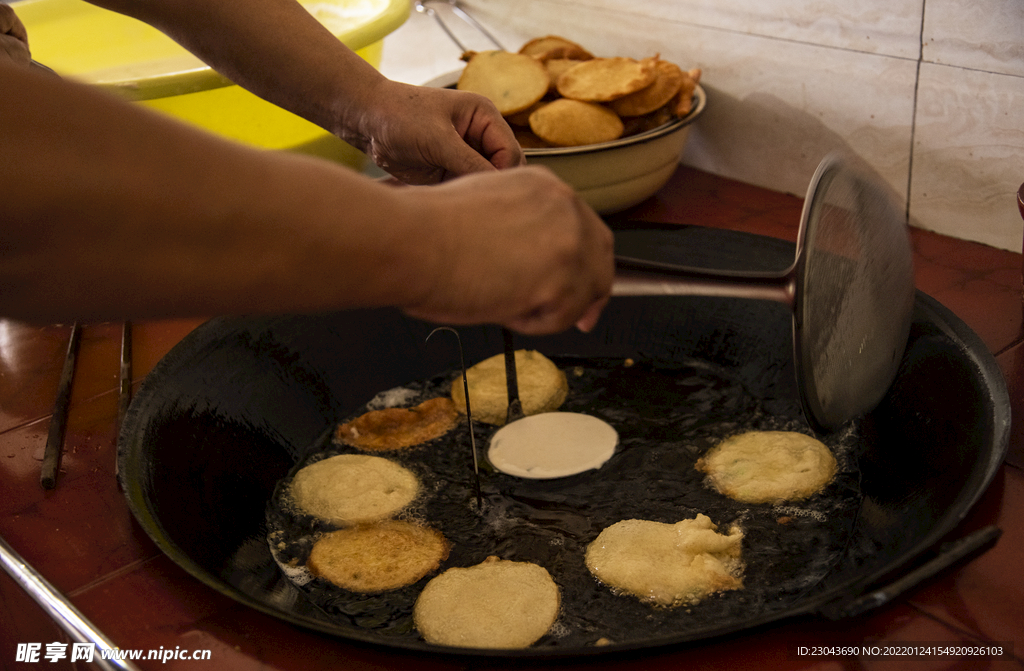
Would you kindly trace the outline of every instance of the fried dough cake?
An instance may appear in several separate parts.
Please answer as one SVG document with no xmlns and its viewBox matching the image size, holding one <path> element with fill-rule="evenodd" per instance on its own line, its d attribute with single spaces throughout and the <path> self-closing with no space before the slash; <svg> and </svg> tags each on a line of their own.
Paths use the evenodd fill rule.
<svg viewBox="0 0 1024 671">
<path fill-rule="evenodd" d="M 514 114 L 528 108 L 541 99 L 549 91 L 550 79 L 546 69 L 540 61 L 528 55 L 512 53 L 499 50 L 473 52 L 456 85 L 458 90 L 469 91 L 483 95 L 492 101 L 503 116 Z"/>
<path fill-rule="evenodd" d="M 716 490 L 728 497 L 747 503 L 778 503 L 804 499 L 822 490 L 833 478 L 837 470 L 837 462 L 829 448 L 813 437 L 798 432 L 782 431 L 752 431 L 729 437 L 717 445 L 696 462 L 696 469 L 705 473 Z"/>
<path fill-rule="evenodd" d="M 315 542 L 307 561 L 307 567 L 314 576 L 322 577 L 341 588 L 360 593 L 375 593 L 393 590 L 414 583 L 435 570 L 448 555 L 450 545 L 441 533 L 429 527 L 400 520 L 386 520 L 380 522 L 350 527 L 327 533 Z"/>
<path fill-rule="evenodd" d="M 389 408 L 371 411 L 338 426 L 334 436 L 338 442 L 367 451 L 375 452 L 401 449 L 424 443 L 448 433 L 458 422 L 459 414 L 450 398 L 439 397 L 428 400 L 412 408 Z"/>
<path fill-rule="evenodd" d="M 535 350 L 516 350 L 515 357 L 519 395 L 524 415 L 531 415 L 556 410 L 564 401 L 569 390 L 565 374 L 548 358 Z M 470 399 L 470 409 L 475 420 L 494 425 L 502 425 L 506 423 L 508 403 L 504 354 L 499 354 L 484 360 L 466 370 Z M 465 414 L 466 410 L 465 392 L 461 376 L 452 382 L 451 397 L 458 411 Z"/>
<path fill-rule="evenodd" d="M 368 455 L 343 454 L 327 458 L 304 467 L 296 473 L 288 489 L 291 500 L 301 510 L 332 524 L 342 526 L 376 521 L 390 517 L 409 505 L 417 496 L 420 490 L 419 480 L 411 471 L 387 459 Z"/>
<path fill-rule="evenodd" d="M 608 104 L 617 115 L 624 117 L 634 117 L 649 114 L 669 103 L 679 92 L 687 76 L 679 66 L 667 61 L 657 60 L 654 65 L 656 76 L 653 83 L 635 92 L 612 101 Z"/>
<path fill-rule="evenodd" d="M 548 36 L 531 39 L 521 47 L 519 53 L 531 56 L 542 62 L 546 62 L 553 59 L 563 59 L 588 60 L 593 58 L 592 54 L 577 43 L 560 36 L 548 35 Z"/>
<path fill-rule="evenodd" d="M 672 524 L 633 519 L 621 521 L 603 530 L 587 549 L 584 561 L 591 573 L 601 582 L 613 589 L 631 594 L 646 602 L 669 607 L 695 604 L 710 594 L 742 588 L 741 531 L 734 527 L 725 535 L 718 533 L 716 527 L 706 515 L 699 514 L 694 518 Z"/>
<path fill-rule="evenodd" d="M 569 147 L 612 141 L 621 137 L 624 131 L 624 124 L 617 114 L 603 105 L 564 98 L 560 98 L 540 107 L 529 115 L 529 125 L 534 134 L 551 145 Z"/>
<path fill-rule="evenodd" d="M 427 583 L 414 606 L 414 623 L 426 641 L 434 644 L 459 647 L 508 649 L 529 647 L 546 633 L 558 617 L 560 605 L 560 591 L 547 570 L 533 563 L 504 560 L 491 556 L 478 565 L 466 568 L 451 568 Z"/>
<path fill-rule="evenodd" d="M 655 81 L 656 75 L 654 58 L 638 60 L 622 57 L 596 58 L 584 61 L 567 70 L 559 76 L 556 85 L 558 92 L 565 98 L 588 102 L 608 102 L 643 89 Z"/>
</svg>

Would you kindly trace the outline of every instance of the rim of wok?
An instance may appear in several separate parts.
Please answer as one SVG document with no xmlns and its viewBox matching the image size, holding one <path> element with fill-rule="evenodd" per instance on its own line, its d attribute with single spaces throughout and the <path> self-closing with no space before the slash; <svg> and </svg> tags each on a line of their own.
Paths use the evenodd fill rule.
<svg viewBox="0 0 1024 671">
<path fill-rule="evenodd" d="M 209 571 L 169 537 L 143 485 L 147 445 L 141 432 L 135 430 L 145 419 L 150 404 L 156 402 L 163 378 L 182 366 L 187 366 L 196 353 L 218 343 L 231 319 L 215 319 L 195 329 L 158 362 L 139 389 L 126 416 L 118 443 L 118 477 L 132 514 L 161 551 L 202 583 L 236 601 L 281 620 L 344 639 L 382 647 L 396 651 L 424 651 L 443 656 L 554 658 L 583 657 L 703 641 L 801 615 L 816 614 L 826 604 L 851 601 L 869 591 L 882 580 L 906 574 L 922 556 L 958 525 L 988 487 L 1002 462 L 1009 440 L 1009 399 L 1005 384 L 995 360 L 979 337 L 948 309 L 919 291 L 915 301 L 915 322 L 920 314 L 964 350 L 973 371 L 991 395 L 991 414 L 988 418 L 994 438 L 972 461 L 976 471 L 980 465 L 982 476 L 959 491 L 954 505 L 938 516 L 935 524 L 908 549 L 889 559 L 879 568 L 869 573 L 855 571 L 850 578 L 820 594 L 798 600 L 790 607 L 740 620 L 730 620 L 674 636 L 665 636 L 631 642 L 566 649 L 547 647 L 504 650 L 450 648 L 426 643 L 384 639 L 371 630 L 335 625 L 278 608 L 257 599 Z M 750 234 L 718 231 L 727 237 L 769 239 Z M 262 516 L 264 502 L 260 502 L 257 513 Z"/>
</svg>

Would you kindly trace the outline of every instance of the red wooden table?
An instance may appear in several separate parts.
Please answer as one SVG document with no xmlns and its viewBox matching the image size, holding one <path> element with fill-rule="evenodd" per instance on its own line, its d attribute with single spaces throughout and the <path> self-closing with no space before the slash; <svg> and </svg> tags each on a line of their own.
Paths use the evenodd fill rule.
<svg viewBox="0 0 1024 671">
<path fill-rule="evenodd" d="M 72 396 L 64 459 L 56 490 L 46 492 L 39 486 L 39 469 L 71 325 L 32 326 L 0 320 L 0 534 L 123 650 L 210 651 L 208 661 L 140 661 L 142 669 L 292 669 L 483 669 L 517 665 L 413 655 L 353 644 L 303 630 L 244 607 L 205 586 L 162 555 L 132 519 L 114 478 L 120 323 L 88 324 L 84 326 Z M 993 523 L 1004 533 L 991 550 L 946 572 L 894 602 L 857 619 L 835 622 L 808 618 L 786 622 L 700 645 L 567 663 L 531 663 L 532 667 L 657 671 L 663 669 L 949 669 L 1024 668 L 1024 647 L 1010 659 L 936 657 L 919 659 L 837 656 L 814 658 L 798 656 L 796 646 L 850 642 L 881 645 L 908 642 L 955 644 L 1024 642 L 1024 519 L 1024 340 L 1021 299 L 1021 255 L 917 230 L 913 232 L 917 287 L 941 302 L 975 330 L 996 358 L 1009 384 L 1015 414 L 1008 461 L 957 534 Z M 727 228 L 795 240 L 802 202 L 799 198 L 753 187 L 683 167 L 654 198 L 624 214 L 635 218 Z M 0 573 L 0 667 L 7 669 L 89 669 L 66 659 L 17 662 L 19 645 L 71 642 L 6 574 Z M 200 320 L 135 323 L 133 352 L 136 383 Z"/>
</svg>

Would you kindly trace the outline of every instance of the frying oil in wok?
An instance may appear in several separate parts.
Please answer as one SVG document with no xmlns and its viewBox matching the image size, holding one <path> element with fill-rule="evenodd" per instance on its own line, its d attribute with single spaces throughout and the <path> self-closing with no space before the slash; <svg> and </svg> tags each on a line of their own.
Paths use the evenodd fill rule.
<svg viewBox="0 0 1024 671">
<path fill-rule="evenodd" d="M 535 562 L 549 571 L 561 590 L 562 606 L 558 622 L 535 646 L 581 648 L 603 639 L 622 644 L 649 644 L 686 634 L 707 635 L 733 622 L 785 610 L 812 592 L 841 557 L 859 506 L 854 450 L 857 438 L 855 426 L 824 439 L 839 460 L 839 475 L 820 495 L 784 506 L 741 504 L 710 489 L 693 464 L 703 453 L 731 434 L 751 430 L 808 430 L 794 403 L 791 412 L 766 412 L 762 404 L 721 368 L 697 361 L 669 368 L 623 361 L 551 357 L 567 374 L 570 392 L 561 410 L 591 414 L 613 425 L 621 439 L 613 457 L 600 469 L 556 480 L 526 480 L 491 469 L 483 456 L 495 427 L 475 423 L 475 438 L 481 457 L 482 507 L 477 508 L 470 442 L 465 421 L 448 435 L 422 446 L 383 455 L 416 472 L 425 491 L 402 516 L 425 523 L 441 531 L 451 543 L 451 553 L 439 569 L 474 565 L 491 555 L 510 560 Z M 700 513 L 708 515 L 722 530 L 737 522 L 743 530 L 744 589 L 712 596 L 691 607 L 659 608 L 609 589 L 592 578 L 583 561 L 586 546 L 607 526 L 631 518 L 673 523 Z M 267 518 L 276 560 L 298 566 L 287 571 L 312 602 L 342 626 L 351 626 L 383 642 L 420 639 L 412 622 L 413 604 L 431 575 L 410 586 L 382 594 L 365 595 L 348 592 L 301 572 L 316 535 L 331 527 L 291 509 L 281 494 L 290 478 L 283 479 L 267 509 Z M 448 392 L 453 372 L 402 387 L 410 405 Z M 329 434 L 311 448 L 289 476 L 312 460 L 357 450 L 331 442 Z M 366 411 L 366 406 L 337 421 L 343 422 Z"/>
</svg>

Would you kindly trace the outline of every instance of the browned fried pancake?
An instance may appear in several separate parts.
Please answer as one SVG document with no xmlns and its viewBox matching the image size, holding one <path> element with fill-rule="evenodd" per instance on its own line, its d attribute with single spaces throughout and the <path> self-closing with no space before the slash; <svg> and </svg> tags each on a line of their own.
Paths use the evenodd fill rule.
<svg viewBox="0 0 1024 671">
<path fill-rule="evenodd" d="M 452 400 L 440 397 L 427 400 L 412 408 L 390 408 L 368 412 L 349 422 L 339 425 L 334 436 L 340 442 L 367 451 L 384 451 L 400 449 L 420 444 L 439 437 L 451 430 L 458 422 L 459 415 Z"/>
<path fill-rule="evenodd" d="M 437 568 L 448 555 L 449 545 L 441 533 L 428 527 L 405 521 L 387 520 L 381 522 L 345 528 L 325 534 L 314 544 L 306 565 L 313 575 L 324 578 L 337 586 L 354 592 L 374 593 L 392 590 L 414 583 Z"/>
</svg>

